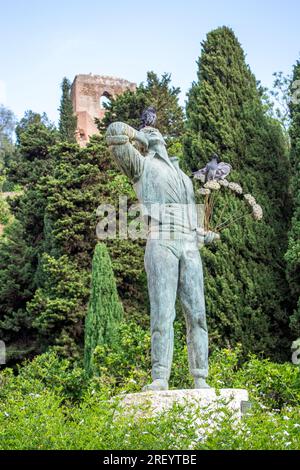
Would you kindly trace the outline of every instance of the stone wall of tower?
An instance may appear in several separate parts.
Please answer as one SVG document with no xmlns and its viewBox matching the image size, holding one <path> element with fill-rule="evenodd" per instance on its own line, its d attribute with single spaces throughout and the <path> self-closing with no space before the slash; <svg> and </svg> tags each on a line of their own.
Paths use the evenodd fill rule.
<svg viewBox="0 0 300 470">
<path fill-rule="evenodd" d="M 81 146 L 85 146 L 89 140 L 89 136 L 99 133 L 94 121 L 95 118 L 102 119 L 105 113 L 105 109 L 101 105 L 101 98 L 105 97 L 109 98 L 114 97 L 123 93 L 127 90 L 136 91 L 136 84 L 123 79 L 107 76 L 88 74 L 90 75 L 77 75 L 73 82 L 71 92 L 73 108 L 77 116 L 77 128 L 76 137 L 78 142 Z"/>
</svg>

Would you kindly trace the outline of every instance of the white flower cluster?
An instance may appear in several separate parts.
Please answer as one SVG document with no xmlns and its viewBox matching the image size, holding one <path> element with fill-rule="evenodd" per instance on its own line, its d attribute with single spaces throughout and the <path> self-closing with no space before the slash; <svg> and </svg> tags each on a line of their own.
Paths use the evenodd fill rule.
<svg viewBox="0 0 300 470">
<path fill-rule="evenodd" d="M 257 203 L 255 197 L 248 193 L 246 194 L 244 194 L 244 198 L 252 210 L 252 215 L 255 220 L 261 220 L 263 217 L 263 211 L 261 206 Z"/>
<path fill-rule="evenodd" d="M 254 219 L 257 220 L 261 220 L 263 217 L 263 212 L 262 207 L 258 204 L 254 204 L 252 208 L 252 214 Z"/>
<path fill-rule="evenodd" d="M 243 190 L 241 186 L 237 183 L 231 182 L 228 184 L 228 188 L 234 192 L 236 192 L 238 194 L 243 194 Z"/>
<path fill-rule="evenodd" d="M 210 189 L 204 188 L 200 188 L 202 189 L 198 190 L 198 194 L 203 195 L 209 195 L 211 193 Z"/>
<path fill-rule="evenodd" d="M 255 199 L 251 194 L 247 193 L 248 194 L 244 194 L 244 197 L 248 204 L 252 207 L 257 204 Z"/>
<path fill-rule="evenodd" d="M 229 184 L 228 180 L 224 179 L 220 179 L 222 180 L 219 180 L 219 184 L 224 187 L 228 187 L 229 185 Z"/>
<path fill-rule="evenodd" d="M 211 181 L 206 182 L 204 186 L 205 189 L 215 190 L 219 190 L 220 189 L 220 185 L 217 181 L 213 180 L 209 180 Z"/>
</svg>

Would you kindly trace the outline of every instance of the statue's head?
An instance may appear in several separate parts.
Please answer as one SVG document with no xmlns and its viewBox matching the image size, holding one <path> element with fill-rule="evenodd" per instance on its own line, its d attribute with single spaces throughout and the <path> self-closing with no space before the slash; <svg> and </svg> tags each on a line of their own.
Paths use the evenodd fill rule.
<svg viewBox="0 0 300 470">
<path fill-rule="evenodd" d="M 149 126 L 143 127 L 140 131 L 146 134 L 147 142 L 148 140 L 149 149 L 153 148 L 155 146 L 163 145 L 165 148 L 166 144 L 166 143 L 161 133 L 156 128 Z"/>
</svg>

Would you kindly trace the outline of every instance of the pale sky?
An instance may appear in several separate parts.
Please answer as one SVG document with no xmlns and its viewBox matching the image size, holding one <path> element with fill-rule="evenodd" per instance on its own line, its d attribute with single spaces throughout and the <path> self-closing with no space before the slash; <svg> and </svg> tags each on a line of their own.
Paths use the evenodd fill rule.
<svg viewBox="0 0 300 470">
<path fill-rule="evenodd" d="M 181 104 L 185 102 L 185 95 L 196 76 L 196 61 L 200 53 L 201 43 L 209 31 L 219 26 L 226 25 L 233 28 L 246 53 L 248 62 L 257 79 L 270 88 L 273 81 L 272 74 L 276 71 L 291 72 L 293 64 L 300 58 L 300 2 L 296 0 L 223 0 L 183 0 L 138 0 L 116 0 L 112 1 L 92 0 L 42 0 L 16 0 L 12 1 L 0 0 L 0 36 L 1 40 L 0 57 L 0 101 L 13 110 L 18 117 L 22 116 L 25 110 L 30 109 L 39 112 L 45 111 L 51 120 L 57 121 L 60 96 L 60 83 L 64 75 L 72 81 L 76 74 L 90 73 L 116 76 L 138 83 L 145 80 L 147 70 L 152 70 L 160 75 L 164 72 L 171 72 L 173 84 L 181 88 Z"/>
</svg>

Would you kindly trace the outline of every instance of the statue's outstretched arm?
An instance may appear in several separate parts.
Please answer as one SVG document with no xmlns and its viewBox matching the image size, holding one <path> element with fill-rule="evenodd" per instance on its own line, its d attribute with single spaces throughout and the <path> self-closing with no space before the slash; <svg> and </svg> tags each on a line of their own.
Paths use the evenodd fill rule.
<svg viewBox="0 0 300 470">
<path fill-rule="evenodd" d="M 138 180 L 142 173 L 144 165 L 144 156 L 133 146 L 132 141 L 136 140 L 146 150 L 149 145 L 144 133 L 138 131 L 126 124 L 121 122 L 116 122 L 109 125 L 106 134 L 106 140 L 114 159 L 123 173 L 127 176 L 134 182 Z"/>
</svg>

